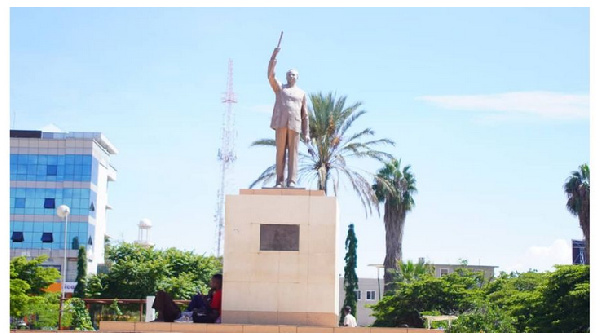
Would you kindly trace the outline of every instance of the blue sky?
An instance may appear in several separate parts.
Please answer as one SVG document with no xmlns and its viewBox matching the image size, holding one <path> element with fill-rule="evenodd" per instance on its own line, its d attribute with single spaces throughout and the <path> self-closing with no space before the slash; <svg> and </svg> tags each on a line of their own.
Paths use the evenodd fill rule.
<svg viewBox="0 0 600 335">
<path fill-rule="evenodd" d="M 276 75 L 282 82 L 287 68 L 299 69 L 299 86 L 308 92 L 332 92 L 347 96 L 349 102 L 361 101 L 367 113 L 354 124 L 355 132 L 371 126 L 378 136 L 393 139 L 397 146 L 384 148 L 411 166 L 417 180 L 416 208 L 407 215 L 403 251 L 404 259 L 423 257 L 434 263 L 453 263 L 463 258 L 471 264 L 494 265 L 505 271 L 550 270 L 552 265 L 570 262 L 570 240 L 582 238 L 577 219 L 566 211 L 562 185 L 573 169 L 590 161 L 589 89 L 590 85 L 589 8 L 77 8 L 11 8 L 10 17 L 10 126 L 19 129 L 43 129 L 52 124 L 65 131 L 102 131 L 121 152 L 111 161 L 118 171 L 118 180 L 110 185 L 109 201 L 114 209 L 109 213 L 107 231 L 114 239 L 131 242 L 137 238 L 137 222 L 148 217 L 154 225 L 150 236 L 158 248 L 174 247 L 210 254 L 215 246 L 215 215 L 220 168 L 216 157 L 220 143 L 222 116 L 227 107 L 219 101 L 226 89 L 228 58 L 234 61 L 234 80 L 237 160 L 228 181 L 228 194 L 247 187 L 275 159 L 273 150 L 248 147 L 253 140 L 275 136 L 268 125 L 274 97 L 266 77 L 267 63 L 282 29 L 284 34 Z M 345 239 L 347 225 L 354 222 L 358 237 L 359 276 L 375 277 L 377 271 L 366 264 L 383 262 L 385 250 L 382 216 L 366 217 L 349 186 L 339 196 L 341 242 Z M 376 162 L 360 162 L 356 167 L 375 172 L 381 165 Z M 340 267 L 345 252 L 340 243 Z"/>
</svg>

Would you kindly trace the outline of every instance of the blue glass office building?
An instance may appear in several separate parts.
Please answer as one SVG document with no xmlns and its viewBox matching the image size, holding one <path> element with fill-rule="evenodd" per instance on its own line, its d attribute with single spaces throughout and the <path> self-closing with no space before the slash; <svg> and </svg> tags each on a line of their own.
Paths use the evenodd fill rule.
<svg viewBox="0 0 600 335">
<path fill-rule="evenodd" d="M 63 204 L 70 207 L 70 213 L 67 219 L 67 269 L 66 282 L 73 282 L 76 278 L 78 249 L 81 244 L 87 247 L 89 273 L 96 273 L 97 265 L 104 262 L 104 237 L 106 233 L 106 213 L 109 208 L 107 189 L 109 182 L 116 180 L 116 171 L 110 163 L 110 157 L 118 152 L 102 133 L 82 132 L 69 133 L 10 130 L 10 242 L 11 258 L 24 255 L 32 258 L 44 253 L 50 256 L 46 264 L 60 269 L 63 263 L 65 244 L 65 220 L 57 216 L 57 208 Z"/>
</svg>

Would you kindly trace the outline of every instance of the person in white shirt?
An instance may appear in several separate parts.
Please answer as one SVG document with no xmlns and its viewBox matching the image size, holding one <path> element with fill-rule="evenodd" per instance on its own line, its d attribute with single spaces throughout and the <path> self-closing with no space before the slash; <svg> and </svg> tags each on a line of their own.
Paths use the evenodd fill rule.
<svg viewBox="0 0 600 335">
<path fill-rule="evenodd" d="M 351 314 L 351 307 L 347 306 L 344 309 L 344 315 L 345 313 L 344 321 L 343 325 L 347 327 L 355 327 L 357 326 L 357 322 L 355 317 Z"/>
</svg>

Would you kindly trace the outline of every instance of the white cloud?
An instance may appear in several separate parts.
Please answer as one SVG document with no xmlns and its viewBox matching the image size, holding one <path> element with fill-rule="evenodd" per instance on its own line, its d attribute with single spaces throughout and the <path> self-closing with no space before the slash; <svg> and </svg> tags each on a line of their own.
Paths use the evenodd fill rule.
<svg viewBox="0 0 600 335">
<path fill-rule="evenodd" d="M 445 109 L 472 111 L 488 113 L 492 112 L 513 115 L 531 115 L 541 117 L 563 119 L 580 119 L 589 117 L 589 96 L 582 94 L 568 94 L 552 92 L 513 92 L 484 95 L 444 96 L 420 96 L 415 99 L 428 102 Z"/>
<path fill-rule="evenodd" d="M 504 271 L 508 273 L 512 271 L 522 272 L 526 272 L 530 269 L 535 269 L 541 272 L 554 270 L 553 266 L 557 264 L 572 264 L 572 251 L 570 241 L 562 239 L 558 239 L 548 246 L 531 246 L 511 265 L 499 268 L 500 271 Z"/>
<path fill-rule="evenodd" d="M 63 132 L 63 130 L 61 129 L 53 123 L 51 123 L 42 127 L 40 130 L 44 132 Z"/>
</svg>

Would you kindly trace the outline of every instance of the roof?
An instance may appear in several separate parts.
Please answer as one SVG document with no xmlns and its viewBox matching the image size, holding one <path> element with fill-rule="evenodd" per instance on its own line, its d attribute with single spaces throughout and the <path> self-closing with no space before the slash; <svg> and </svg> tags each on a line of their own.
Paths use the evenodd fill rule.
<svg viewBox="0 0 600 335">
<path fill-rule="evenodd" d="M 105 150 L 110 154 L 117 154 L 118 152 L 117 148 L 110 142 L 106 136 L 99 132 L 46 132 L 35 130 L 10 130 L 10 138 L 28 138 L 51 139 L 83 139 L 94 140 Z"/>
</svg>

